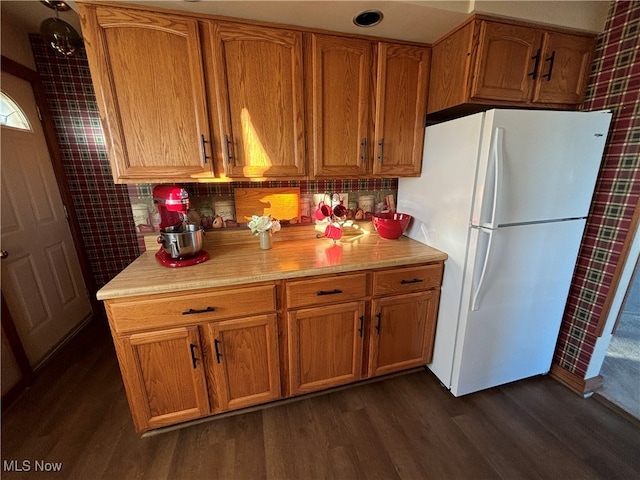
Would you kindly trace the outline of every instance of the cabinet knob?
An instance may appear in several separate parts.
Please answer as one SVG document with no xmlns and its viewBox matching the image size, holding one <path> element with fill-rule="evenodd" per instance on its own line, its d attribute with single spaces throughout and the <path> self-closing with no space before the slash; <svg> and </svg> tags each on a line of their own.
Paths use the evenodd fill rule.
<svg viewBox="0 0 640 480">
<path fill-rule="evenodd" d="M 5 250 L 1 250 L 0 253 L 0 259 L 4 259 L 8 257 L 10 253 Z"/>
</svg>

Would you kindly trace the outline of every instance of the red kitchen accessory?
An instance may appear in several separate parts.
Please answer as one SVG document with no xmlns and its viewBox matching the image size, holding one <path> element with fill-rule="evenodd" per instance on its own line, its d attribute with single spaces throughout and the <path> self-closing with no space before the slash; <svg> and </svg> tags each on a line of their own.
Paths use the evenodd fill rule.
<svg viewBox="0 0 640 480">
<path fill-rule="evenodd" d="M 326 218 L 331 216 L 332 214 L 332 209 L 330 205 L 329 204 L 325 204 L 322 200 L 318 205 L 315 213 L 316 219 L 320 220 L 324 220 Z"/>
<path fill-rule="evenodd" d="M 344 205 L 340 204 L 337 204 L 333 209 L 333 215 L 339 219 L 343 221 L 346 217 L 347 213 L 347 209 Z"/>
<path fill-rule="evenodd" d="M 338 240 L 342 237 L 342 230 L 339 226 L 335 225 L 331 222 L 326 228 L 324 234 L 325 237 L 334 240 L 334 242 Z"/>
<path fill-rule="evenodd" d="M 153 197 L 161 219 L 160 226 L 160 235 L 157 241 L 162 244 L 156 255 L 156 259 L 161 265 L 174 268 L 194 265 L 209 260 L 208 252 L 201 250 L 204 231 L 201 227 L 189 224 L 186 221 L 190 203 L 188 192 L 182 187 L 175 185 L 156 185 L 153 190 Z"/>
</svg>

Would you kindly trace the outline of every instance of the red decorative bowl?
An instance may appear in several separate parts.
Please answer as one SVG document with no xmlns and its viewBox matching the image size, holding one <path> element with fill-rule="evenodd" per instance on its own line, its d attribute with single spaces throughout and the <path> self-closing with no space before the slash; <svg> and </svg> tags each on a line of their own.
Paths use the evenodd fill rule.
<svg viewBox="0 0 640 480">
<path fill-rule="evenodd" d="M 380 237 L 387 239 L 398 239 L 406 230 L 412 217 L 408 214 L 398 213 L 379 213 L 372 216 L 372 221 L 375 228 Z"/>
</svg>

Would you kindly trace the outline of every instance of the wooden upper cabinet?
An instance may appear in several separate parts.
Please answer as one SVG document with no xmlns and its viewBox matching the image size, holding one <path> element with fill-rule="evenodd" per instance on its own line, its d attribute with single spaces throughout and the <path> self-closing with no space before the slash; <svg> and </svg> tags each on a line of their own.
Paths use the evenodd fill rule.
<svg viewBox="0 0 640 480">
<path fill-rule="evenodd" d="M 404 176 L 415 176 L 420 175 L 427 103 L 430 59 L 430 48 L 379 42 L 378 47 L 374 147 L 373 174 L 377 176 L 399 177 Z"/>
<path fill-rule="evenodd" d="M 454 115 L 477 111 L 481 108 L 467 108 L 474 104 L 488 106 L 512 106 L 567 109 L 576 108 L 583 100 L 595 45 L 595 34 L 568 32 L 553 28 L 544 28 L 536 25 L 479 17 L 475 17 L 434 44 L 428 107 L 429 114 L 436 114 L 433 118 L 447 119 L 446 114 L 437 114 L 449 108 Z"/>
<path fill-rule="evenodd" d="M 541 52 L 540 66 L 533 101 L 537 103 L 556 103 L 579 104 L 583 102 L 596 43 L 595 38 L 554 32 L 549 32 L 544 34 Z"/>
<path fill-rule="evenodd" d="M 372 77 L 374 73 L 372 61 L 372 43 L 366 40 L 308 33 L 305 37 L 305 71 L 307 91 L 307 127 L 310 163 L 313 167 L 313 176 L 357 176 L 366 175 L 370 170 L 372 146 L 371 135 Z"/>
<path fill-rule="evenodd" d="M 525 102 L 530 98 L 533 85 L 532 79 L 535 73 L 536 61 L 540 54 L 539 50 L 542 35 L 538 30 L 527 27 L 498 23 L 481 22 L 480 33 L 475 74 L 470 96 L 473 99 L 506 100 L 517 102 Z"/>
<path fill-rule="evenodd" d="M 115 181 L 121 183 L 148 181 L 188 180 L 213 174 L 212 163 L 206 158 L 209 138 L 208 118 L 205 95 L 203 68 L 197 20 L 182 17 L 136 10 L 79 4 L 84 40 L 106 136 L 109 155 Z"/>
<path fill-rule="evenodd" d="M 302 33 L 281 29 L 211 21 L 208 25 L 212 54 L 213 86 L 209 89 L 214 92 L 218 112 L 216 120 L 225 174 L 229 177 L 300 177 L 306 174 L 305 162 L 302 45 Z"/>
</svg>

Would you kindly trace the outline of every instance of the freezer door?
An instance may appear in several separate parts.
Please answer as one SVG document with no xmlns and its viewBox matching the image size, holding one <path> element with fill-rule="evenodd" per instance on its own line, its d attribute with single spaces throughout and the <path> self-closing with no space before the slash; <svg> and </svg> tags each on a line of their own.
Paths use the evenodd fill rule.
<svg viewBox="0 0 640 480">
<path fill-rule="evenodd" d="M 494 230 L 472 228 L 470 250 L 475 254 L 467 261 L 451 387 L 452 394 L 458 396 L 539 374 L 543 374 L 549 371 L 585 223 L 583 219 L 530 225 L 505 227 Z"/>
<path fill-rule="evenodd" d="M 611 118 L 611 112 L 576 112 L 517 110 L 491 110 L 486 113 L 478 169 L 478 183 L 476 189 L 472 219 L 472 225 L 494 228 L 503 225 L 587 217 Z"/>
</svg>

